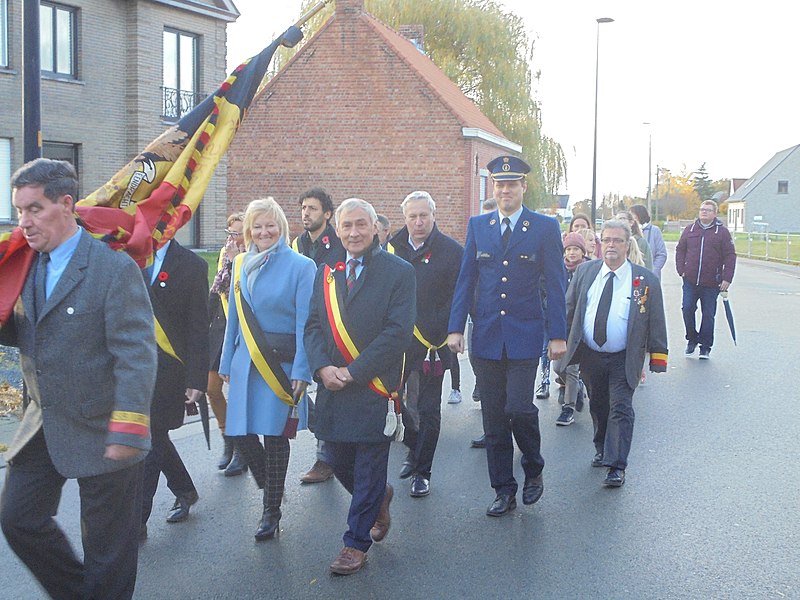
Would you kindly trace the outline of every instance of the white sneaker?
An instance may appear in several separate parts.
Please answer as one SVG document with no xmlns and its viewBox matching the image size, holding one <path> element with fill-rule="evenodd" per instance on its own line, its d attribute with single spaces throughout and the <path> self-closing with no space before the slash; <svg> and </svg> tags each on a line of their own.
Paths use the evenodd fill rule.
<svg viewBox="0 0 800 600">
<path fill-rule="evenodd" d="M 448 401 L 449 404 L 457 404 L 462 402 L 462 393 L 458 390 L 451 390 L 450 395 Z"/>
</svg>

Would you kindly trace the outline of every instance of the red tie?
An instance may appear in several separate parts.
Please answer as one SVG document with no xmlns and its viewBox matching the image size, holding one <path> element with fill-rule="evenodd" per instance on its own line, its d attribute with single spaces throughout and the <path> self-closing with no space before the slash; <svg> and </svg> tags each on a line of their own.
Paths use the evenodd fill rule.
<svg viewBox="0 0 800 600">
<path fill-rule="evenodd" d="M 356 281 L 356 269 L 360 262 L 358 259 L 353 259 L 348 260 L 349 270 L 346 280 L 347 285 L 349 290 L 353 290 L 352 289 Z"/>
</svg>

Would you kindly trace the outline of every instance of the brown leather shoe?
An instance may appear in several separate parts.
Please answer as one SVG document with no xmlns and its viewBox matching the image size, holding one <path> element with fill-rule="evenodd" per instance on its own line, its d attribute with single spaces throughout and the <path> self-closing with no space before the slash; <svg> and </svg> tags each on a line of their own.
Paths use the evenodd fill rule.
<svg viewBox="0 0 800 600">
<path fill-rule="evenodd" d="M 374 542 L 380 542 L 387 536 L 391 523 L 391 519 L 389 510 L 389 506 L 393 497 L 393 487 L 387 483 L 384 498 L 381 505 L 379 514 L 370 532 L 370 536 Z"/>
<path fill-rule="evenodd" d="M 323 482 L 331 478 L 334 474 L 333 469 L 330 465 L 321 460 L 317 460 L 310 470 L 300 478 L 301 483 L 311 484 Z"/>
<path fill-rule="evenodd" d="M 364 565 L 367 559 L 366 553 L 351 547 L 344 547 L 334 561 L 330 566 L 330 572 L 340 575 L 348 575 L 353 574 L 360 570 Z"/>
</svg>

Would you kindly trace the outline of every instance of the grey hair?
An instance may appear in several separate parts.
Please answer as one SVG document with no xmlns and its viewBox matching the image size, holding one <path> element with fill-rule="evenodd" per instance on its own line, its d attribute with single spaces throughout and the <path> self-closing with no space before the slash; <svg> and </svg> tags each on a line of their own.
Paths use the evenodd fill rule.
<svg viewBox="0 0 800 600">
<path fill-rule="evenodd" d="M 367 201 L 357 198 L 349 198 L 340 204 L 335 213 L 335 220 L 337 228 L 342 215 L 357 209 L 363 209 L 368 215 L 373 226 L 377 221 L 377 214 L 373 206 Z"/>
<path fill-rule="evenodd" d="M 626 241 L 630 241 L 632 234 L 630 225 L 627 222 L 613 219 L 611 219 L 606 221 L 602 224 L 600 237 L 602 242 L 602 238 L 603 232 L 607 229 L 621 229 L 625 231 Z"/>
<path fill-rule="evenodd" d="M 414 191 L 407 195 L 400 205 L 402 211 L 405 215 L 405 210 L 408 203 L 412 201 L 423 200 L 427 201 L 428 206 L 432 213 L 436 211 L 436 206 L 435 202 L 432 197 L 428 192 L 424 191 Z"/>
<path fill-rule="evenodd" d="M 11 188 L 18 189 L 29 186 L 36 187 L 41 186 L 45 197 L 54 202 L 64 195 L 72 196 L 73 203 L 78 200 L 78 179 L 76 171 L 73 165 L 66 161 L 39 158 L 26 163 L 11 176 Z"/>
<path fill-rule="evenodd" d="M 717 202 L 713 201 L 715 200 L 704 200 L 702 201 L 700 206 L 706 205 L 710 205 L 714 207 L 714 212 L 717 213 L 719 212 L 719 208 Z"/>
</svg>

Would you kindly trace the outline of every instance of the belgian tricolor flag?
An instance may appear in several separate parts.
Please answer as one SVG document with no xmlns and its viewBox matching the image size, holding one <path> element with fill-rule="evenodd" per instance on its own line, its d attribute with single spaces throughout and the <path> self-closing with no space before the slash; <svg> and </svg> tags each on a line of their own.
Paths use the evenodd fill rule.
<svg viewBox="0 0 800 600">
<path fill-rule="evenodd" d="M 238 66 L 219 88 L 155 140 L 104 185 L 76 204 L 76 219 L 91 234 L 116 249 L 127 251 L 142 268 L 151 262 L 154 251 L 172 239 L 178 229 L 190 220 L 203 197 L 211 177 L 234 136 L 265 74 L 275 52 L 280 45 L 292 47 L 304 37 L 298 26 L 292 26 L 259 54 Z M 0 235 L 0 325 L 7 320 L 20 293 L 35 253 L 27 244 L 20 229 L 16 228 L 11 232 Z"/>
</svg>

